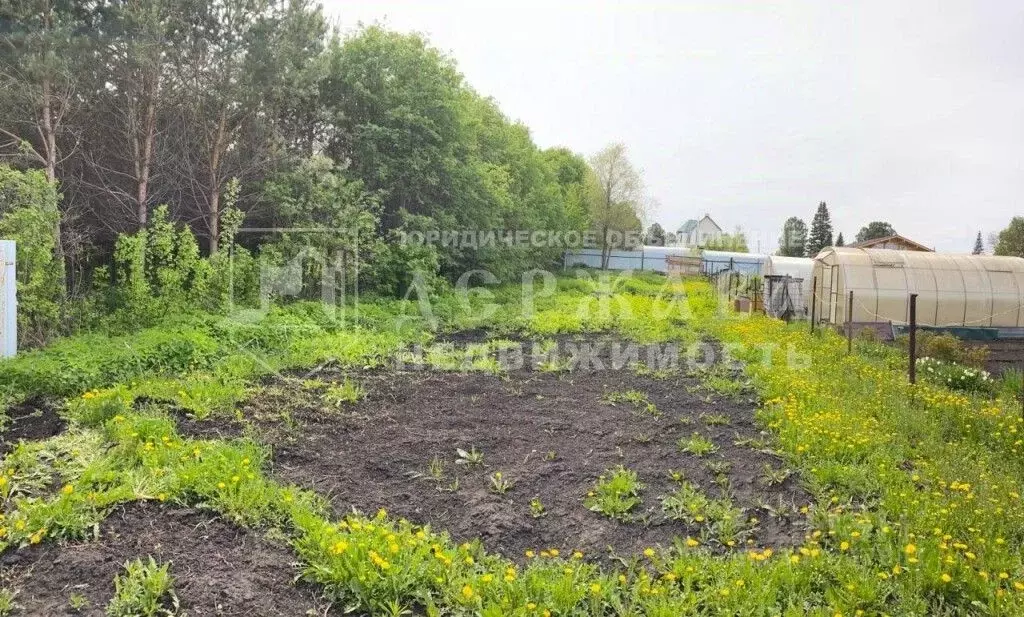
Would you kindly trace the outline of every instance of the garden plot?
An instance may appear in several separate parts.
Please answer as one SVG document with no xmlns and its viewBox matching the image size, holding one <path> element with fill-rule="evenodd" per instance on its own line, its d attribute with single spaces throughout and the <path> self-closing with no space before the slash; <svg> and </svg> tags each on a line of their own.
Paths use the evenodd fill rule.
<svg viewBox="0 0 1024 617">
<path fill-rule="evenodd" d="M 308 614 L 327 615 L 312 586 L 291 584 L 297 573 L 293 566 L 294 556 L 286 545 L 273 543 L 250 531 L 235 527 L 212 514 L 140 502 L 116 510 L 101 526 L 98 541 L 64 546 L 49 544 L 5 553 L 0 560 L 3 586 L 18 590 L 15 601 L 24 615 L 102 615 L 115 593 L 113 580 L 124 570 L 124 563 L 151 555 L 159 564 L 168 564 L 172 590 L 182 612 L 191 615 L 233 615 L 290 616 Z M 170 608 L 174 602 L 169 595 L 160 599 L 163 606 Z"/>
<path fill-rule="evenodd" d="M 703 377 L 680 370 L 653 370 L 635 364 L 621 370 L 612 370 L 612 341 L 595 339 L 600 369 L 588 365 L 572 372 L 547 359 L 537 371 L 529 365 L 509 372 L 417 370 L 320 373 L 312 378 L 272 381 L 242 412 L 256 423 L 261 439 L 273 446 L 273 470 L 277 477 L 326 495 L 338 512 L 357 510 L 372 513 L 379 509 L 450 533 L 458 542 L 481 539 L 487 548 L 517 559 L 552 549 L 598 557 L 611 551 L 618 556 L 636 555 L 648 547 L 689 541 L 720 550 L 800 544 L 806 531 L 799 511 L 810 499 L 781 461 L 770 452 L 753 419 L 755 404 L 741 393 L 739 386 L 716 370 Z M 494 368 L 490 362 L 477 359 L 475 367 Z"/>
<path fill-rule="evenodd" d="M 0 456 L 6 455 L 19 441 L 44 439 L 61 433 L 66 428 L 66 422 L 57 412 L 54 405 L 41 399 L 35 398 L 7 409 L 5 421 L 3 427 L 0 431 Z"/>
</svg>

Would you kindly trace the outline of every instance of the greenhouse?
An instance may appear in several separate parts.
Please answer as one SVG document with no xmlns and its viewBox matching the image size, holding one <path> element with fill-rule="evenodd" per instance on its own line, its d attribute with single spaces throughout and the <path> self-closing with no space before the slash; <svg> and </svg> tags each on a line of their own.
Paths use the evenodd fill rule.
<svg viewBox="0 0 1024 617">
<path fill-rule="evenodd" d="M 643 246 L 636 250 L 609 250 L 607 265 L 608 270 L 642 270 L 666 273 L 668 268 L 666 258 L 670 256 L 689 256 L 694 254 L 693 250 L 683 247 Z M 602 268 L 602 251 L 599 247 L 565 251 L 564 258 L 564 268 L 581 267 Z"/>
<path fill-rule="evenodd" d="M 722 251 L 704 250 L 702 254 L 702 272 L 707 275 L 715 275 L 725 271 L 737 272 L 748 275 L 760 275 L 767 256 L 762 254 L 732 252 Z"/>
<path fill-rule="evenodd" d="M 1024 328 L 1024 259 L 1016 257 L 957 255 L 923 252 L 851 248 L 825 248 L 814 260 L 814 281 L 813 318 L 818 322 L 841 324 L 846 323 L 849 292 L 853 292 L 852 322 L 907 324 L 910 318 L 910 294 L 917 294 L 917 323 L 921 326 L 987 328 Z"/>
</svg>

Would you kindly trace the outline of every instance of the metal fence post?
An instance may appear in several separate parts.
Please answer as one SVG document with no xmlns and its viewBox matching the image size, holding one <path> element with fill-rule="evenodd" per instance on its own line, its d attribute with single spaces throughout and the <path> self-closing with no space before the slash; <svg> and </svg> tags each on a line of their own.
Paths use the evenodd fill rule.
<svg viewBox="0 0 1024 617">
<path fill-rule="evenodd" d="M 816 283 L 817 279 L 815 275 L 812 279 L 812 292 L 811 305 L 810 326 L 810 330 L 812 334 L 815 330 L 816 312 Z"/>
<path fill-rule="evenodd" d="M 916 384 L 916 362 L 917 352 L 916 348 L 917 320 L 916 315 L 917 301 L 918 293 L 910 294 L 909 336 L 909 380 L 911 384 Z"/>
<path fill-rule="evenodd" d="M 1022 408 L 1021 410 L 1022 418 L 1024 420 L 1024 379 L 1022 378 L 1021 385 L 1021 391 L 1019 395 Z M 1024 377 L 1024 364 L 1022 364 L 1021 369 L 1021 373 L 1023 378 Z"/>
<path fill-rule="evenodd" d="M 852 319 L 853 311 L 853 301 L 854 293 L 851 289 L 849 293 L 846 320 L 847 324 L 847 339 L 848 355 L 852 353 L 853 331 L 853 323 Z"/>
</svg>

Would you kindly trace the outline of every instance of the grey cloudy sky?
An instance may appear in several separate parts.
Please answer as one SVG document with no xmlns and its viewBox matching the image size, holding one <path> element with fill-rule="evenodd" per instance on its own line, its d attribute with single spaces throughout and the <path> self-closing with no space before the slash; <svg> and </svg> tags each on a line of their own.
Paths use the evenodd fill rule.
<svg viewBox="0 0 1024 617">
<path fill-rule="evenodd" d="M 1012 1 L 704 2 L 633 3 L 592 0 L 584 3 L 366 0 L 326 0 L 327 13 L 344 29 L 376 21 L 400 31 L 419 31 L 455 58 L 471 86 L 496 99 L 507 115 L 528 125 L 541 147 L 563 145 L 588 156 L 613 140 L 624 142 L 658 205 L 649 218 L 673 230 L 684 220 L 709 212 L 727 231 L 740 224 L 751 236 L 751 249 L 773 250 L 783 221 L 794 214 L 809 221 L 819 200 L 829 203 L 834 225 L 849 240 L 869 220 L 888 220 L 902 234 L 943 251 L 969 252 L 976 232 L 997 232 L 1024 208 L 1024 2 Z"/>
</svg>

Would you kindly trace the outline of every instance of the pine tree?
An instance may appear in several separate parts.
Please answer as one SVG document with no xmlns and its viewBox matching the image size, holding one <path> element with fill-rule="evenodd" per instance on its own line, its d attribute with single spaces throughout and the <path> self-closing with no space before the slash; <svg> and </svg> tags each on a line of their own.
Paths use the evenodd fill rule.
<svg viewBox="0 0 1024 617">
<path fill-rule="evenodd" d="M 814 257 L 820 250 L 833 245 L 833 232 L 830 217 L 826 203 L 823 201 L 819 205 L 812 221 L 811 228 L 806 247 L 808 257 Z"/>
<path fill-rule="evenodd" d="M 836 238 L 834 246 L 838 247 L 842 247 L 846 244 L 845 243 L 842 232 L 840 232 Z"/>
<path fill-rule="evenodd" d="M 984 253 L 984 246 L 980 230 L 977 235 L 976 239 L 972 253 L 974 255 L 980 255 Z"/>
</svg>

